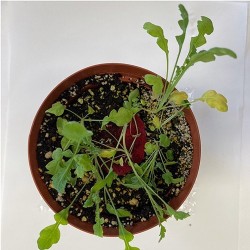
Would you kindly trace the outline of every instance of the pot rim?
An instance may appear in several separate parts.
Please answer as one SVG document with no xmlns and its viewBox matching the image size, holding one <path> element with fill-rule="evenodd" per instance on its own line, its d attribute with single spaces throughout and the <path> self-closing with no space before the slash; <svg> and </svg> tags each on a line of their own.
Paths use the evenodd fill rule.
<svg viewBox="0 0 250 250">
<path fill-rule="evenodd" d="M 59 212 L 62 208 L 53 198 L 50 194 L 44 182 L 41 178 L 38 168 L 38 163 L 36 157 L 36 149 L 39 130 L 46 110 L 52 105 L 62 92 L 80 80 L 96 74 L 102 74 L 119 73 L 126 77 L 134 79 L 143 78 L 144 75 L 149 74 L 157 75 L 155 73 L 141 67 L 122 63 L 104 63 L 90 66 L 82 69 L 70 75 L 62 81 L 55 87 L 52 90 L 44 100 L 38 110 L 33 121 L 30 132 L 28 142 L 28 156 L 31 173 L 36 186 L 40 194 L 49 206 L 55 213 Z M 184 111 L 186 120 L 189 125 L 192 138 L 193 150 L 193 160 L 189 175 L 185 184 L 178 196 L 173 198 L 168 204 L 177 210 L 183 203 L 191 191 L 197 177 L 199 168 L 201 153 L 201 145 L 199 131 L 197 123 L 193 113 L 191 109 L 185 109 Z M 134 234 L 143 232 L 156 226 L 158 223 L 156 216 L 152 216 L 150 219 L 144 222 L 139 222 L 131 226 L 125 228 Z M 83 231 L 93 234 L 93 225 L 87 222 L 83 222 L 74 216 L 69 215 L 68 220 L 71 225 Z M 104 236 L 118 236 L 118 228 L 107 228 L 103 227 Z"/>
</svg>

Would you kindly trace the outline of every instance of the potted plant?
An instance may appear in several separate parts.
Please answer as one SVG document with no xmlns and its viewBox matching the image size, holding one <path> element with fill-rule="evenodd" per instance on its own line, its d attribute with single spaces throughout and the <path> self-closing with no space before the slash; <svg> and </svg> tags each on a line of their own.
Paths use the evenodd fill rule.
<svg viewBox="0 0 250 250">
<path fill-rule="evenodd" d="M 191 38 L 189 51 L 182 65 L 178 63 L 185 38 L 189 20 L 187 11 L 183 5 L 179 5 L 181 19 L 178 23 L 183 33 L 176 37 L 179 46 L 179 50 L 172 73 L 169 74 L 169 55 L 168 42 L 161 27 L 149 22 L 144 24 L 144 28 L 149 34 L 157 39 L 157 43 L 166 56 L 166 75 L 164 79 L 150 71 L 139 67 L 123 64 L 104 64 L 92 66 L 79 71 L 70 76 L 57 86 L 47 97 L 38 111 L 33 123 L 29 139 L 29 158 L 32 175 L 41 195 L 55 212 L 55 222 L 41 231 L 37 242 L 39 249 L 48 249 L 60 239 L 60 226 L 69 223 L 80 229 L 98 236 L 117 236 L 123 240 L 126 250 L 139 248 L 130 246 L 135 234 L 159 225 L 160 231 L 160 240 L 164 238 L 166 230 L 163 222 L 172 215 L 177 220 L 182 220 L 190 215 L 178 209 L 192 188 L 198 172 L 200 156 L 200 143 L 198 127 L 190 107 L 193 103 L 200 101 L 224 113 L 228 108 L 226 98 L 214 90 L 208 90 L 200 98 L 190 101 L 187 94 L 175 88 L 186 71 L 196 63 L 214 61 L 216 56 L 226 55 L 236 58 L 236 54 L 232 50 L 217 47 L 207 50 L 197 50 L 207 42 L 205 36 L 213 33 L 213 25 L 210 19 L 203 16 L 198 22 L 198 35 Z"/>
</svg>

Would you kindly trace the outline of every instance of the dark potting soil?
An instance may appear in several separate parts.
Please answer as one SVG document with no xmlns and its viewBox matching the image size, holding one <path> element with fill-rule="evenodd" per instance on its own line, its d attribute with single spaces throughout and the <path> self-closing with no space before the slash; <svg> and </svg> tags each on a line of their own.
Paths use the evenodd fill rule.
<svg viewBox="0 0 250 250">
<path fill-rule="evenodd" d="M 106 74 L 102 75 L 97 75 L 81 80 L 60 95 L 57 101 L 59 101 L 72 111 L 81 117 L 87 116 L 92 119 L 102 119 L 110 113 L 113 109 L 118 110 L 128 98 L 130 91 L 138 87 L 141 96 L 145 101 L 145 107 L 149 108 L 156 102 L 151 97 L 151 90 L 142 86 L 145 82 L 141 79 L 137 79 L 136 83 L 130 83 L 129 79 L 125 79 L 119 74 Z M 54 189 L 52 184 L 51 175 L 47 174 L 46 164 L 51 161 L 52 153 L 57 147 L 61 147 L 61 137 L 57 132 L 56 123 L 57 117 L 46 112 L 41 126 L 37 144 L 37 156 L 41 177 L 47 186 L 49 191 L 55 200 L 64 208 L 68 206 L 84 184 L 86 185 L 84 189 L 78 197 L 76 201 L 70 209 L 70 213 L 83 221 L 95 223 L 95 207 L 83 208 L 83 204 L 87 199 L 90 193 L 91 187 L 95 184 L 95 179 L 87 172 L 82 179 L 77 178 L 75 187 L 68 183 L 64 193 L 60 194 Z M 172 184 L 168 186 L 162 179 L 160 170 L 155 170 L 155 181 L 157 185 L 159 195 L 168 203 L 175 196 L 177 196 L 184 185 L 190 169 L 192 165 L 192 155 L 193 149 L 189 127 L 184 117 L 180 116 L 172 120 L 164 126 L 164 130 L 171 140 L 171 147 L 176 164 L 168 165 L 168 170 L 172 173 L 174 178 L 184 177 L 183 181 L 177 184 Z M 122 207 L 130 211 L 134 216 L 120 219 L 124 225 L 132 225 L 137 222 L 144 221 L 154 215 L 154 211 L 144 189 L 131 189 L 122 185 L 123 176 L 118 176 L 117 180 L 114 181 L 108 190 L 116 207 Z M 108 213 L 106 209 L 102 189 L 100 192 L 101 201 L 100 208 L 101 216 L 104 220 L 104 227 L 117 227 L 117 221 L 115 216 Z M 145 125 L 147 140 L 153 141 L 154 139 L 158 140 L 157 134 L 152 129 L 152 118 L 145 111 L 140 111 L 138 115 Z M 101 140 L 100 124 L 96 123 L 85 122 L 85 126 L 90 130 L 95 131 L 93 138 L 97 142 Z M 76 116 L 71 112 L 65 111 L 62 117 L 68 120 L 77 120 Z M 167 110 L 162 115 L 165 120 L 171 115 L 171 111 Z M 92 115 L 88 115 L 89 106 L 94 111 Z"/>
</svg>

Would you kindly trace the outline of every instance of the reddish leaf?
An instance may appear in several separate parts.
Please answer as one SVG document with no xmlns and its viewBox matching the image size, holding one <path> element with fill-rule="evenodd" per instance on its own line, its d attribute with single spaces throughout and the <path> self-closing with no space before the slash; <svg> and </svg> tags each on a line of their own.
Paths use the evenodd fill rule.
<svg viewBox="0 0 250 250">
<path fill-rule="evenodd" d="M 134 163 L 140 163 L 143 161 L 144 157 L 144 148 L 146 141 L 146 135 L 145 126 L 143 122 L 137 114 L 134 118 L 128 125 L 125 136 L 125 141 L 127 149 L 131 152 L 131 158 Z M 126 157 L 123 158 L 124 162 L 123 166 L 122 166 L 118 164 L 113 164 L 113 170 L 119 175 L 125 175 L 130 172 L 131 172 L 131 168 L 128 164 Z M 117 126 L 113 124 L 109 124 L 107 127 L 108 131 L 118 140 L 121 134 L 122 128 Z M 108 136 L 110 140 L 114 141 L 113 140 L 112 136 L 109 134 Z"/>
</svg>

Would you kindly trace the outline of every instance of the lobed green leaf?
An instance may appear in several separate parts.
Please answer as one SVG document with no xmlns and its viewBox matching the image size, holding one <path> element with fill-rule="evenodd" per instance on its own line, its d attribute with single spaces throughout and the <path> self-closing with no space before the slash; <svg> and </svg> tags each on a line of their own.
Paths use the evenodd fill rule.
<svg viewBox="0 0 250 250">
<path fill-rule="evenodd" d="M 54 220 L 55 218 L 56 223 L 46 227 L 40 232 L 40 235 L 37 241 L 38 247 L 41 250 L 49 249 L 52 245 L 57 243 L 58 242 L 60 238 L 60 234 L 59 225 L 67 225 L 68 223 L 67 219 L 68 217 L 69 212 L 69 208 L 67 207 L 54 215 Z"/>
<path fill-rule="evenodd" d="M 157 97 L 162 94 L 163 90 L 163 86 L 164 86 L 162 79 L 160 76 L 156 76 L 151 74 L 146 74 L 144 77 L 145 81 L 148 85 L 152 86 L 152 91 L 154 96 Z"/>
<path fill-rule="evenodd" d="M 161 222 L 160 227 L 160 234 L 159 237 L 160 235 L 159 243 L 164 237 L 165 239 L 166 229 L 162 224 Z"/>
<path fill-rule="evenodd" d="M 131 110 L 124 107 L 121 107 L 118 111 L 114 110 L 111 111 L 109 115 L 109 116 L 104 117 L 102 124 L 102 127 L 106 125 L 110 122 L 112 122 L 116 124 L 118 126 L 124 126 L 124 125 L 129 123 L 132 119 L 134 115 L 134 114 Z"/>
<path fill-rule="evenodd" d="M 169 138 L 166 134 L 160 134 L 159 136 L 160 142 L 160 146 L 165 147 L 165 148 L 169 147 L 171 142 Z"/>
<path fill-rule="evenodd" d="M 69 160 L 63 164 L 62 163 L 62 167 L 59 168 L 57 172 L 53 175 L 52 180 L 53 187 L 60 193 L 64 193 L 66 185 L 72 178 L 71 175 L 71 171 L 73 159 L 71 159 Z"/>
<path fill-rule="evenodd" d="M 184 42 L 186 34 L 187 27 L 189 22 L 189 18 L 188 13 L 185 8 L 181 3 L 179 6 L 179 9 L 181 13 L 182 20 L 179 20 L 178 23 L 183 32 L 181 35 L 177 36 L 176 35 L 176 39 L 178 43 L 180 48 L 181 48 Z"/>
<path fill-rule="evenodd" d="M 64 105 L 59 102 L 57 102 L 53 104 L 52 107 L 45 111 L 46 113 L 50 113 L 55 115 L 57 116 L 61 116 L 64 112 L 66 108 Z"/>
<path fill-rule="evenodd" d="M 172 102 L 177 105 L 182 105 L 188 98 L 188 96 L 186 92 L 182 91 L 174 90 L 176 91 L 173 91 L 169 97 L 169 101 Z"/>
<path fill-rule="evenodd" d="M 86 129 L 84 125 L 78 122 L 74 121 L 69 121 L 63 126 L 62 131 L 62 135 L 66 137 L 68 139 L 78 143 L 82 141 L 84 138 L 88 138 L 92 136 L 93 135 L 92 131 Z"/>
<path fill-rule="evenodd" d="M 203 16 L 200 18 L 202 19 L 197 22 L 198 34 L 197 36 L 191 38 L 189 55 L 190 54 L 191 55 L 196 53 L 196 49 L 199 47 L 200 47 L 206 43 L 206 40 L 205 35 L 210 35 L 213 31 L 214 30 L 212 21 L 207 17 Z"/>
<path fill-rule="evenodd" d="M 214 90 L 209 90 L 205 92 L 199 100 L 200 100 L 208 104 L 211 108 L 215 108 L 219 111 L 224 112 L 228 111 L 227 99 L 221 94 L 218 93 Z"/>
<path fill-rule="evenodd" d="M 147 142 L 145 145 L 144 151 L 145 151 L 147 155 L 149 155 L 153 153 L 155 151 L 159 149 L 158 145 L 156 144 L 152 144 L 154 143 Z"/>
<path fill-rule="evenodd" d="M 164 37 L 164 33 L 162 28 L 161 27 L 150 22 L 146 22 L 143 27 L 147 32 L 149 34 L 152 36 L 157 38 L 157 43 L 160 48 L 167 54 L 169 53 L 168 48 L 168 40 Z"/>
<path fill-rule="evenodd" d="M 58 242 L 60 239 L 60 231 L 58 227 L 60 225 L 57 223 L 54 224 L 46 227 L 40 232 L 40 235 L 37 241 L 38 247 L 41 250 L 49 249 L 52 245 L 58 243 Z"/>
<path fill-rule="evenodd" d="M 77 176 L 77 177 L 82 178 L 85 172 L 90 171 L 93 169 L 93 164 L 91 159 L 89 155 L 85 154 L 78 154 L 74 156 L 74 160 L 76 164 L 76 168 L 75 172 Z"/>
</svg>

